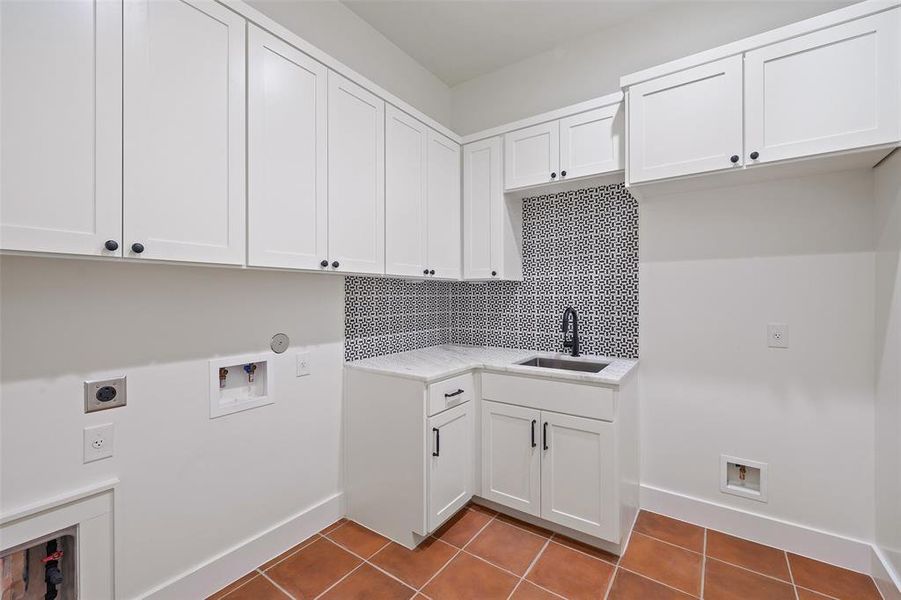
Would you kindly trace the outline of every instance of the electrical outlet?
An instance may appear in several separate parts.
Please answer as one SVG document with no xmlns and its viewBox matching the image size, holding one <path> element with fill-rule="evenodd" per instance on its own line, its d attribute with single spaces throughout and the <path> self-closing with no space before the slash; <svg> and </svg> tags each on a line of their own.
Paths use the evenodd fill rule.
<svg viewBox="0 0 901 600">
<path fill-rule="evenodd" d="M 297 353 L 296 358 L 296 376 L 299 377 L 306 376 L 310 374 L 310 359 L 309 352 L 304 352 L 302 353 Z"/>
<path fill-rule="evenodd" d="M 83 441 L 84 445 L 83 454 L 83 462 L 87 463 L 113 456 L 114 436 L 114 425 L 111 423 L 84 428 L 83 435 Z"/>
<path fill-rule="evenodd" d="M 767 327 L 767 332 L 768 346 L 771 348 L 789 348 L 789 332 L 788 325 L 784 323 L 770 323 Z"/>
</svg>

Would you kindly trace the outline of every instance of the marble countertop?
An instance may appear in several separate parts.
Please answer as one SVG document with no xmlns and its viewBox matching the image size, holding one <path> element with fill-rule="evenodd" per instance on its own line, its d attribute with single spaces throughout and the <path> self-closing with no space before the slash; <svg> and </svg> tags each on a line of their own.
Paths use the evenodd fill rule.
<svg viewBox="0 0 901 600">
<path fill-rule="evenodd" d="M 573 358 L 565 354 L 492 347 L 452 345 L 448 344 L 428 347 L 399 353 L 357 360 L 345 363 L 346 367 L 391 375 L 430 383 L 477 368 L 494 372 L 501 372 L 577 382 L 619 386 L 637 366 L 638 360 L 610 357 L 584 355 L 574 360 L 588 360 L 608 362 L 608 366 L 597 373 L 593 373 L 533 367 L 515 364 L 536 357 Z"/>
</svg>

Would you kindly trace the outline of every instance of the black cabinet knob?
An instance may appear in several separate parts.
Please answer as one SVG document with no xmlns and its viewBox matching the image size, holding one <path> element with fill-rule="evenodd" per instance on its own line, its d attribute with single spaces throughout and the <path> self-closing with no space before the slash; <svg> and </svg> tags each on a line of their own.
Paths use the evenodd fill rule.
<svg viewBox="0 0 901 600">
<path fill-rule="evenodd" d="M 104 245 L 105 249 L 109 251 L 114 251 L 118 249 L 119 245 L 117 241 L 113 240 L 107 240 Z"/>
<path fill-rule="evenodd" d="M 551 174 L 551 178 L 554 179 L 555 179 L 557 175 L 556 172 L 552 172 Z"/>
<path fill-rule="evenodd" d="M 144 250 L 145 249 L 143 244 L 139 243 L 133 243 L 131 247 L 132 252 L 136 253 L 137 254 L 141 254 Z"/>
<path fill-rule="evenodd" d="M 434 275 L 435 274 L 435 270 L 433 269 L 428 271 L 430 275 Z"/>
<path fill-rule="evenodd" d="M 759 155 L 760 154 L 756 151 L 754 151 L 750 153 L 750 157 L 753 161 L 754 160 L 758 159 Z"/>
<path fill-rule="evenodd" d="M 334 268 L 338 268 L 340 263 L 337 261 L 333 261 L 331 264 L 332 267 Z"/>
<path fill-rule="evenodd" d="M 739 160 L 739 156 L 737 155 L 733 155 L 730 157 L 730 161 L 733 163 L 737 163 Z"/>
<path fill-rule="evenodd" d="M 324 268 L 329 266 L 328 265 L 328 261 L 325 259 L 324 259 L 320 262 L 320 266 Z"/>
<path fill-rule="evenodd" d="M 424 275 L 428 275 L 429 274 L 429 270 L 428 269 L 424 269 L 423 273 Z"/>
<path fill-rule="evenodd" d="M 567 173 L 564 169 L 562 172 L 561 170 L 561 177 L 565 177 Z"/>
<path fill-rule="evenodd" d="M 492 271 L 491 274 L 493 276 L 497 276 L 497 272 L 496 271 Z"/>
</svg>

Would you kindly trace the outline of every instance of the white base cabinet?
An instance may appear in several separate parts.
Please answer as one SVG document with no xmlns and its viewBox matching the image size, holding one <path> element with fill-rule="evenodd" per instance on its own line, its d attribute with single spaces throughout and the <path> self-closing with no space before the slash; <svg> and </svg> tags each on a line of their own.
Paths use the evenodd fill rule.
<svg viewBox="0 0 901 600">
<path fill-rule="evenodd" d="M 429 461 L 428 490 L 428 530 L 433 531 L 466 504 L 472 496 L 472 467 L 473 445 L 472 403 L 468 402 L 445 411 L 429 418 L 428 427 L 432 443 Z"/>
</svg>

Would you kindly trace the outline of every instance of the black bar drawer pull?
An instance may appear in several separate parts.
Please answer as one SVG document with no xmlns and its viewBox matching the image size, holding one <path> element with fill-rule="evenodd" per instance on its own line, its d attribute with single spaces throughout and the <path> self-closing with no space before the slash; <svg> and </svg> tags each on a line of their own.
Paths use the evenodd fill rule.
<svg viewBox="0 0 901 600">
<path fill-rule="evenodd" d="M 531 447 L 533 448 L 537 446 L 537 444 L 535 438 L 535 426 L 537 421 L 532 419 L 531 424 Z"/>
<path fill-rule="evenodd" d="M 454 397 L 460 395 L 464 393 L 464 389 L 458 389 L 455 391 L 450 393 L 446 393 L 444 394 L 445 398 L 449 398 Z"/>
<path fill-rule="evenodd" d="M 437 428 L 432 428 L 432 430 L 435 434 L 435 448 L 431 455 L 434 457 L 438 457 L 440 453 L 440 430 Z"/>
<path fill-rule="evenodd" d="M 549 447 L 547 441 L 547 432 L 548 422 L 544 422 L 543 425 L 543 449 L 548 451 Z"/>
</svg>

